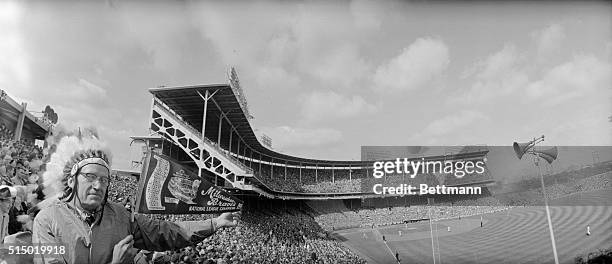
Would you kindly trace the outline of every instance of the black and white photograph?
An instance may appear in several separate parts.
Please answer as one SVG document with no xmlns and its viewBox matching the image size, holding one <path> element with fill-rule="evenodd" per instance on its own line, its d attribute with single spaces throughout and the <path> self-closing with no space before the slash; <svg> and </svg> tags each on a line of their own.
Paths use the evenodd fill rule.
<svg viewBox="0 0 612 264">
<path fill-rule="evenodd" d="M 0 264 L 27 263 L 241 264 L 246 263 L 312 264 L 575 263 L 612 263 L 612 1 L 386 1 L 362 0 L 320 1 L 141 1 L 131 0 L 79 1 L 0 1 Z"/>
</svg>

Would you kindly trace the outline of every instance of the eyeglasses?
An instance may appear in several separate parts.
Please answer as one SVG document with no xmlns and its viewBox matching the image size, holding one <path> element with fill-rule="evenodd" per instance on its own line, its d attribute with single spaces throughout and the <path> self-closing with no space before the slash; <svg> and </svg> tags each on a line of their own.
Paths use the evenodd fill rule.
<svg viewBox="0 0 612 264">
<path fill-rule="evenodd" d="M 89 182 L 94 182 L 97 180 L 102 184 L 108 184 L 110 180 L 109 176 L 101 176 L 91 173 L 83 173 L 79 174 L 82 175 L 88 183 Z"/>
</svg>

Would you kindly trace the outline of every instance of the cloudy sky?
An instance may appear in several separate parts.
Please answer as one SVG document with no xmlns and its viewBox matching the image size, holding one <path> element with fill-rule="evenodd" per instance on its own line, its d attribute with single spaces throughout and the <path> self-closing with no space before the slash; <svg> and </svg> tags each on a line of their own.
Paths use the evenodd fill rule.
<svg viewBox="0 0 612 264">
<path fill-rule="evenodd" d="M 27 102 L 30 111 L 40 111 L 48 104 L 55 108 L 61 123 L 68 127 L 94 125 L 113 148 L 116 167 L 127 168 L 132 155 L 129 146 L 129 136 L 147 134 L 151 97 L 146 89 L 162 85 L 173 86 L 226 82 L 226 71 L 232 65 L 236 67 L 247 96 L 255 129 L 272 137 L 275 150 L 300 156 L 335 159 L 360 159 L 360 145 L 459 145 L 470 144 L 509 145 L 515 140 L 524 141 L 544 133 L 549 145 L 612 145 L 612 20 L 612 4 L 608 2 L 493 2 L 480 1 L 386 2 L 360 1 L 326 1 L 258 1 L 223 3 L 179 1 L 160 3 L 115 1 L 97 2 L 0 2 L 0 88 L 19 101 Z"/>
</svg>

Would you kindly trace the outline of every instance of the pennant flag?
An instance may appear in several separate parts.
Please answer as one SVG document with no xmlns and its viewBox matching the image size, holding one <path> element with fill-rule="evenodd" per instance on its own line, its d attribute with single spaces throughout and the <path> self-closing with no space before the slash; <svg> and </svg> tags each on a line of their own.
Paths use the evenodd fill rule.
<svg viewBox="0 0 612 264">
<path fill-rule="evenodd" d="M 150 214 L 200 214 L 239 211 L 242 207 L 242 201 L 234 197 L 222 189 L 215 186 L 169 157 L 149 151 L 138 185 L 138 194 L 136 206 L 136 212 Z"/>
</svg>

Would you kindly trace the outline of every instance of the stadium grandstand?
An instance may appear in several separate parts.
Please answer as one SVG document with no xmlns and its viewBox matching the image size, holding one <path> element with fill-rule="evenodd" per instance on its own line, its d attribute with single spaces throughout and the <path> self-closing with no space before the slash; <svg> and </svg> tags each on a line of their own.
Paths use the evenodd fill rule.
<svg viewBox="0 0 612 264">
<path fill-rule="evenodd" d="M 190 166 L 201 176 L 218 185 L 248 193 L 253 193 L 270 198 L 291 199 L 362 199 L 376 196 L 369 187 L 372 177 L 373 159 L 364 159 L 360 161 L 308 159 L 276 152 L 260 142 L 250 123 L 251 116 L 240 83 L 234 70 L 231 69 L 229 83 L 191 86 L 150 88 L 149 92 L 153 95 L 150 124 L 151 137 L 132 137 L 133 140 L 143 141 L 149 146 L 157 145 L 162 153 Z M 384 175 L 387 182 L 412 184 L 425 183 L 432 184 L 445 183 L 450 186 L 484 186 L 493 182 L 489 171 L 479 176 L 469 175 L 460 179 L 449 175 L 434 175 L 437 177 L 418 177 L 411 179 L 405 175 Z M 414 157 L 410 160 L 439 161 L 451 161 L 475 159 L 483 159 L 489 151 L 484 147 L 466 147 L 439 155 Z M 377 159 L 393 160 L 405 156 L 381 155 Z"/>
</svg>

